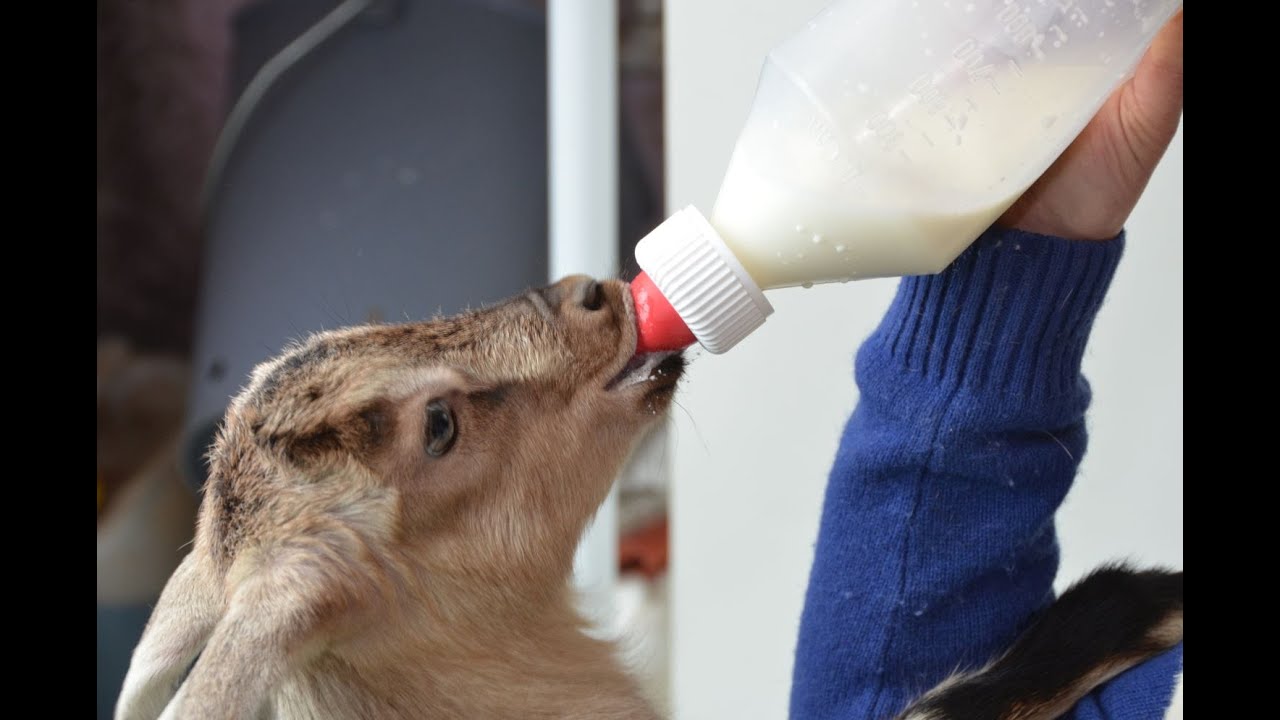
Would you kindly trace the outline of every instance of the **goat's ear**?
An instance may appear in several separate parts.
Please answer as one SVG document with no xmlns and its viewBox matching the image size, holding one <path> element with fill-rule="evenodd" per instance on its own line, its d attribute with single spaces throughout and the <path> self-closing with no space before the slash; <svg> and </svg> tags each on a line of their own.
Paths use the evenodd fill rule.
<svg viewBox="0 0 1280 720">
<path fill-rule="evenodd" d="M 186 556 L 164 587 L 158 603 L 134 652 L 117 704 L 115 715 L 116 720 L 152 720 L 158 717 L 173 697 L 184 673 L 205 645 L 219 619 L 223 603 L 222 589 L 209 562 L 194 550 Z"/>
<path fill-rule="evenodd" d="M 359 535 L 345 528 L 317 523 L 308 528 L 308 535 L 280 543 L 273 554 L 239 580 L 199 657 L 162 718 L 254 718 L 282 680 L 325 649 L 332 634 L 348 632 L 354 623 L 367 620 L 373 599 L 380 596 L 378 571 L 363 560 L 368 554 Z"/>
<path fill-rule="evenodd" d="M 970 720 L 974 718 L 1048 720 L 1061 716 L 1095 688 L 1140 663 L 1177 645 L 1183 639 L 1183 573 L 1159 571 L 1135 571 L 1119 565 L 1101 568 L 1071 588 L 1049 607 L 1001 658 L 981 670 L 949 679 L 908 708 L 899 718 L 903 720 Z"/>
</svg>

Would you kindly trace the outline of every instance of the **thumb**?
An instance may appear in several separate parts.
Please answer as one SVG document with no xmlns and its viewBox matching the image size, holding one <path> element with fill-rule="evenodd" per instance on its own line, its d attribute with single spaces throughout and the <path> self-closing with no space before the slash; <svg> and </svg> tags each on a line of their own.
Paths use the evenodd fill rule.
<svg viewBox="0 0 1280 720">
<path fill-rule="evenodd" d="M 1160 159 L 1176 131 L 1183 110 L 1183 12 L 1181 8 L 1159 32 L 1136 69 L 1119 106 L 1124 135 L 1130 142 L 1132 151 L 1144 166 L 1153 167 Z"/>
</svg>

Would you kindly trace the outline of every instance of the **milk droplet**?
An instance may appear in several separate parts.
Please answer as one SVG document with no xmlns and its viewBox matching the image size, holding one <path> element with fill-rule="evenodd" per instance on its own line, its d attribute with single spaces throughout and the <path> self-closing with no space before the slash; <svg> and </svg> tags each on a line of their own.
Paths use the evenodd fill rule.
<svg viewBox="0 0 1280 720">
<path fill-rule="evenodd" d="M 798 233 L 804 232 L 805 228 L 803 224 L 796 224 L 795 227 L 795 231 Z"/>
<path fill-rule="evenodd" d="M 807 289 L 812 288 L 814 284 L 813 282 L 804 282 L 801 286 L 802 288 Z"/>
<path fill-rule="evenodd" d="M 819 244 L 823 242 L 823 237 L 820 233 L 815 233 L 812 237 L 812 242 L 815 244 Z"/>
<path fill-rule="evenodd" d="M 846 246 L 842 244 L 837 244 L 834 248 L 836 253 L 842 253 L 846 251 Z"/>
</svg>

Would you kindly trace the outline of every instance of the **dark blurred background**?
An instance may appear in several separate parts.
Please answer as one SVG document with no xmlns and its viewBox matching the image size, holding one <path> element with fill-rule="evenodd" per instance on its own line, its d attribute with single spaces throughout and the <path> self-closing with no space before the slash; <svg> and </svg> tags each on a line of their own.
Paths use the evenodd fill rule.
<svg viewBox="0 0 1280 720">
<path fill-rule="evenodd" d="M 496 300 L 547 280 L 546 33 L 544 3 L 520 0 L 377 0 L 310 47 L 296 43 L 344 3 L 335 0 L 99 0 L 97 120 L 98 546 L 98 717 L 108 718 L 131 653 L 155 599 L 191 537 L 204 451 L 221 411 L 254 365 L 305 333 L 350 323 L 418 319 Z M 663 217 L 661 22 L 659 0 L 619 0 L 619 253 L 627 273 L 633 244 Z M 643 538 L 653 534 L 655 512 L 631 512 L 623 564 L 658 574 L 666 564 Z M 260 94 L 253 82 L 285 48 L 305 50 Z M 237 99 L 250 111 L 219 138 Z"/>
</svg>

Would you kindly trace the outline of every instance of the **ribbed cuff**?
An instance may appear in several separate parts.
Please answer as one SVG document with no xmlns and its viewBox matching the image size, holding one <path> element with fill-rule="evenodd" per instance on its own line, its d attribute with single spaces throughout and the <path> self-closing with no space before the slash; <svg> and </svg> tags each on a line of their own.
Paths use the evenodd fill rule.
<svg viewBox="0 0 1280 720">
<path fill-rule="evenodd" d="M 932 389 L 1000 390 L 1024 399 L 1055 398 L 1078 391 L 1083 353 L 1095 318 L 1123 252 L 1124 234 L 1103 242 L 1069 240 L 1016 230 L 991 228 L 941 274 L 904 278 L 886 317 L 859 354 L 858 374 L 891 371 L 908 385 L 926 384 Z"/>
</svg>

